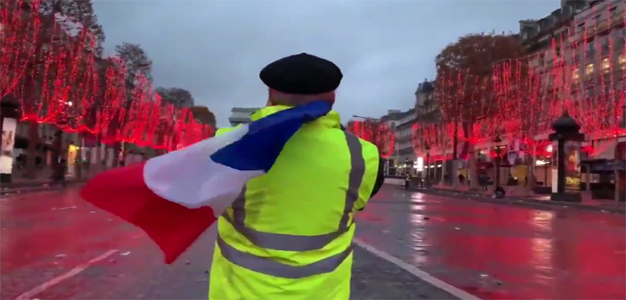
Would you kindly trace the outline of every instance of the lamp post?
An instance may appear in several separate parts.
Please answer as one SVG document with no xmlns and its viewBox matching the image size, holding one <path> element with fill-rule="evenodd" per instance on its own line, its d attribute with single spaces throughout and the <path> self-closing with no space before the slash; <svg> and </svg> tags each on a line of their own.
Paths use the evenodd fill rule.
<svg viewBox="0 0 626 300">
<path fill-rule="evenodd" d="M 494 189 L 497 189 L 500 185 L 500 172 L 501 156 L 504 146 L 500 144 L 502 141 L 499 135 L 493 140 L 494 144 L 494 147 L 496 154 L 494 165 Z"/>
<path fill-rule="evenodd" d="M 615 182 L 614 197 L 615 201 L 626 201 L 626 178 L 624 178 L 626 175 L 626 154 L 622 148 L 615 153 L 614 174 Z M 621 121 L 619 124 L 619 133 L 616 139 L 617 139 L 616 147 L 619 147 L 620 138 L 626 130 L 626 105 L 622 105 L 622 112 Z M 622 168 L 622 172 L 618 171 Z"/>
<path fill-rule="evenodd" d="M 430 186 L 430 166 L 431 168 L 430 159 L 430 147 L 428 144 L 425 146 L 426 154 L 426 185 L 427 187 Z"/>
<path fill-rule="evenodd" d="M 580 154 L 581 144 L 585 137 L 585 135 L 579 132 L 580 126 L 569 114 L 566 110 L 561 116 L 551 124 L 554 132 L 549 135 L 549 140 L 553 142 L 552 169 L 553 175 L 556 170 L 557 182 L 556 186 L 552 186 L 551 200 L 556 201 L 581 202 L 582 198 L 580 191 Z"/>
</svg>

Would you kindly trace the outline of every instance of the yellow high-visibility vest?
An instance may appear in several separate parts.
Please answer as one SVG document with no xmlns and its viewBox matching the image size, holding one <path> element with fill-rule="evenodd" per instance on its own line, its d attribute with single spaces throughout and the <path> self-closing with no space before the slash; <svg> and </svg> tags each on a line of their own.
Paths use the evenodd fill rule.
<svg viewBox="0 0 626 300">
<path fill-rule="evenodd" d="M 352 262 L 352 241 L 355 229 L 354 213 L 365 206 L 372 192 L 378 174 L 379 154 L 374 145 L 340 129 L 340 117 L 332 110 L 328 115 L 303 126 L 287 143 L 270 171 L 265 175 L 250 181 L 233 204 L 218 220 L 218 232 L 210 278 L 209 300 L 259 299 L 321 299 L 340 300 L 349 299 Z M 271 106 L 257 111 L 253 116 L 253 121 L 289 107 Z M 220 134 L 230 129 L 222 129 L 216 133 Z"/>
</svg>

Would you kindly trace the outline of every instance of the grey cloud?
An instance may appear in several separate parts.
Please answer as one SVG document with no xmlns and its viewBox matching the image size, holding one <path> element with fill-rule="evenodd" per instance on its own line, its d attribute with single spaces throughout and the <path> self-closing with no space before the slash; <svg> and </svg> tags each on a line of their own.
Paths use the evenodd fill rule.
<svg viewBox="0 0 626 300">
<path fill-rule="evenodd" d="M 216 114 L 219 125 L 226 127 L 230 109 L 235 106 L 262 106 L 266 99 L 266 90 L 258 78 L 258 71 L 268 63 L 281 57 L 302 52 L 310 53 L 332 60 L 342 68 L 344 75 L 336 108 L 346 122 L 353 114 L 376 117 L 381 116 L 388 109 L 407 109 L 413 105 L 413 91 L 422 79 L 435 77 L 434 57 L 446 45 L 465 33 L 497 31 L 518 31 L 518 20 L 543 17 L 559 6 L 559 0 L 514 0 L 504 1 L 478 0 L 376 1 L 354 0 L 282 1 L 265 0 L 259 1 L 124 0 L 94 0 L 96 11 L 107 35 L 106 49 L 111 52 L 115 45 L 125 41 L 141 44 L 154 62 L 153 73 L 156 85 L 175 86 L 190 90 L 199 104 L 207 105 Z"/>
</svg>

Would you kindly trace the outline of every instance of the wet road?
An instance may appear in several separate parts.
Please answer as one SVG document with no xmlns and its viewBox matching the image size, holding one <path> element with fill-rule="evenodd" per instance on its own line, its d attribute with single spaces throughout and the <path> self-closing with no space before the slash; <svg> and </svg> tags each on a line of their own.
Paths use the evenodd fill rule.
<svg viewBox="0 0 626 300">
<path fill-rule="evenodd" d="M 358 237 L 375 247 L 418 267 L 453 285 L 485 299 L 625 299 L 625 224 L 623 216 L 576 210 L 542 211 L 406 192 L 386 186 L 358 217 Z M 60 192 L 47 192 L 7 197 L 0 201 L 1 257 L 0 299 L 15 299 L 21 295 L 23 299 L 206 299 L 207 284 L 206 280 L 212 247 L 210 231 L 176 263 L 169 266 L 162 265 L 162 256 L 146 237 L 136 229 L 78 199 L 76 189 Z M 353 283 L 354 299 L 445 299 L 451 296 L 425 284 L 411 275 L 363 250 L 357 250 Z"/>
<path fill-rule="evenodd" d="M 164 265 L 162 255 L 147 237 L 137 229 L 79 199 L 75 190 L 35 193 L 5 197 L 0 200 L 1 247 L 0 252 L 0 299 L 146 299 L 207 299 L 208 284 L 207 279 L 215 231 L 210 230 L 173 265 Z M 351 299 L 456 299 L 452 295 L 433 286 L 385 260 L 357 247 L 354 256 Z"/>
<path fill-rule="evenodd" d="M 484 299 L 626 299 L 625 259 L 626 238 L 625 219 L 622 215 L 563 208 L 555 211 L 542 211 L 520 207 L 492 204 L 405 191 L 387 186 L 376 198 L 370 201 L 366 210 L 358 216 L 358 237 L 380 249 L 393 255 L 453 285 Z"/>
</svg>

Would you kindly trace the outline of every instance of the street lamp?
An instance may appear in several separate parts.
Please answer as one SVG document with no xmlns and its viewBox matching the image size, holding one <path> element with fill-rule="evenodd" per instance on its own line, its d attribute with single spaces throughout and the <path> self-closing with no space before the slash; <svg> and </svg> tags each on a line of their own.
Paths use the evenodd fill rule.
<svg viewBox="0 0 626 300">
<path fill-rule="evenodd" d="M 431 166 L 430 161 L 430 151 L 431 149 L 429 145 L 428 144 L 425 146 L 426 154 L 426 185 L 429 186 L 430 184 L 430 170 Z"/>
<path fill-rule="evenodd" d="M 500 173 L 501 155 L 504 148 L 504 146 L 500 144 L 502 141 L 499 135 L 493 140 L 495 146 L 494 147 L 496 154 L 494 166 L 494 188 L 497 189 L 500 187 Z"/>
<path fill-rule="evenodd" d="M 357 115 L 353 115 L 352 117 L 358 119 L 360 119 L 368 121 L 373 121 L 375 122 L 382 121 L 378 118 L 366 117 Z"/>
</svg>

